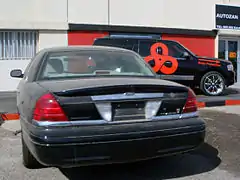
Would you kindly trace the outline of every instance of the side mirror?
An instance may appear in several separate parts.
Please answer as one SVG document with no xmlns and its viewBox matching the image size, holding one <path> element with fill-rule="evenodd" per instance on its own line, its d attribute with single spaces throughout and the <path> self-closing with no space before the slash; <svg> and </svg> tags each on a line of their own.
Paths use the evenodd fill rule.
<svg viewBox="0 0 240 180">
<path fill-rule="evenodd" d="M 10 72 L 10 76 L 16 78 L 23 78 L 23 74 L 21 69 L 15 69 Z"/>
<path fill-rule="evenodd" d="M 183 58 L 184 58 L 188 59 L 190 56 L 188 52 L 184 52 L 183 54 Z"/>
</svg>

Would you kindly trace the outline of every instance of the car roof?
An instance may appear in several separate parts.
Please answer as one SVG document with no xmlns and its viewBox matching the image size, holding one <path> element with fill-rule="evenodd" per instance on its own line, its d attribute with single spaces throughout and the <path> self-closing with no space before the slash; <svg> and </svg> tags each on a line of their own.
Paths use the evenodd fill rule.
<svg viewBox="0 0 240 180">
<path fill-rule="evenodd" d="M 78 45 L 76 46 L 63 46 L 47 48 L 41 50 L 43 54 L 44 53 L 54 52 L 73 51 L 88 50 L 105 51 L 111 51 L 126 52 L 130 52 L 135 53 L 132 51 L 127 49 L 116 47 L 101 46 L 93 45 Z"/>
</svg>

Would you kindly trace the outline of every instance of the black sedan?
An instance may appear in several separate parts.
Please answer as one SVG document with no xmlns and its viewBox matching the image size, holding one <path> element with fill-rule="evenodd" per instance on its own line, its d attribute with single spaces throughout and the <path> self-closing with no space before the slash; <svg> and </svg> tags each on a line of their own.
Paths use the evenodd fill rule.
<svg viewBox="0 0 240 180">
<path fill-rule="evenodd" d="M 72 167 L 89 165 L 130 162 L 187 152 L 195 149 L 204 142 L 205 134 L 205 123 L 198 116 L 196 97 L 192 90 L 176 83 L 159 79 L 148 64 L 136 52 L 118 48 L 86 46 L 80 47 L 71 47 L 53 48 L 42 50 L 35 56 L 26 69 L 24 73 L 20 69 L 11 70 L 11 77 L 22 78 L 17 89 L 17 105 L 20 116 L 22 135 L 22 149 L 24 165 L 29 168 L 34 168 L 40 165 L 59 167 Z"/>
</svg>

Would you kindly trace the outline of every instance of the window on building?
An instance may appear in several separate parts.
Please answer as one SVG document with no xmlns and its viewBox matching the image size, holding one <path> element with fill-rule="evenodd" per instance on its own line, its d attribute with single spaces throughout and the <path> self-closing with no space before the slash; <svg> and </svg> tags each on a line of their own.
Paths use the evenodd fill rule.
<svg viewBox="0 0 240 180">
<path fill-rule="evenodd" d="M 218 55 L 219 58 L 223 59 L 227 58 L 225 56 L 226 52 L 225 54 L 226 50 L 225 40 L 219 40 Z"/>
<path fill-rule="evenodd" d="M 0 31 L 0 60 L 27 60 L 32 58 L 36 53 L 37 32 L 33 31 Z"/>
</svg>

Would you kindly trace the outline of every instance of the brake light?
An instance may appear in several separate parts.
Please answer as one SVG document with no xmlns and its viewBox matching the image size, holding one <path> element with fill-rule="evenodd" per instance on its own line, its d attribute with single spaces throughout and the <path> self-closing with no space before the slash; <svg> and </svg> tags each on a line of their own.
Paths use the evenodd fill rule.
<svg viewBox="0 0 240 180">
<path fill-rule="evenodd" d="M 60 105 L 52 94 L 49 93 L 42 96 L 37 100 L 33 114 L 33 119 L 37 121 L 58 121 L 56 122 L 63 121 L 68 121 L 68 119 L 61 107 Z"/>
<path fill-rule="evenodd" d="M 192 89 L 189 88 L 187 101 L 186 101 L 185 105 L 183 109 L 183 113 L 197 112 L 196 111 L 198 110 L 197 105 L 197 101 L 196 96 Z"/>
</svg>

